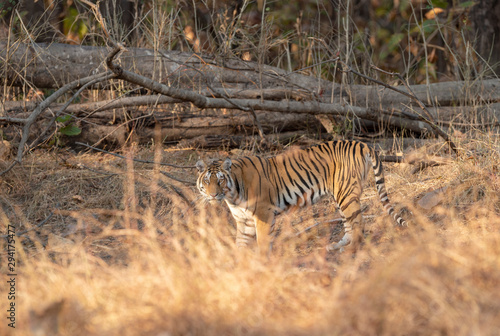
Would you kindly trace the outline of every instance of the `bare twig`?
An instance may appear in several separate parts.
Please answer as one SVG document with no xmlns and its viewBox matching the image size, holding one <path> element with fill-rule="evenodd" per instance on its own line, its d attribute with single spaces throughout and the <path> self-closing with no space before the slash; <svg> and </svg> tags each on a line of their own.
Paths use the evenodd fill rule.
<svg viewBox="0 0 500 336">
<path fill-rule="evenodd" d="M 380 159 L 384 162 L 400 163 L 405 162 L 405 160 L 404 156 L 392 155 L 380 155 Z"/>
<path fill-rule="evenodd" d="M 176 168 L 180 168 L 184 169 L 191 168 L 195 168 L 195 166 L 182 166 L 161 162 L 156 162 L 147 160 L 135 159 L 131 159 L 136 162 L 152 164 L 156 164 L 164 166 L 168 166 Z M 128 158 L 124 156 L 116 153 L 111 152 L 98 148 L 79 142 L 75 142 L 75 144 L 83 146 L 91 149 L 97 151 L 117 157 L 122 159 L 126 159 Z"/>
<path fill-rule="evenodd" d="M 417 166 L 412 170 L 411 174 L 415 174 L 420 172 L 426 169 L 426 168 L 449 164 L 446 162 L 439 162 L 431 160 L 429 161 L 425 161 L 411 162 Z"/>
<path fill-rule="evenodd" d="M 258 119 L 254 109 L 250 107 L 245 107 L 238 104 L 232 99 L 229 98 L 226 93 L 215 89 L 211 86 L 205 74 L 198 69 L 194 67 L 189 64 L 183 63 L 178 62 L 170 58 L 169 56 L 162 52 L 160 53 L 163 57 L 171 61 L 179 64 L 189 68 L 195 71 L 201 75 L 205 80 L 205 84 L 213 93 L 217 93 L 219 95 L 225 100 L 231 104 L 236 108 L 244 111 L 249 112 L 253 119 L 254 123 L 258 130 L 261 141 L 265 142 L 266 140 L 264 131 L 260 122 Z M 204 61 L 202 58 L 198 57 L 202 63 Z"/>
<path fill-rule="evenodd" d="M 425 111 L 428 116 L 429 117 L 425 117 L 419 114 L 411 118 L 415 118 L 424 122 L 430 126 L 436 135 L 441 136 L 454 152 L 458 155 L 458 150 L 455 144 L 452 142 L 447 133 L 437 126 L 433 119 L 431 114 L 427 109 L 425 105 L 414 93 L 408 85 L 400 75 L 396 73 L 390 73 L 373 66 L 371 66 L 375 69 L 390 75 L 397 76 L 404 84 L 410 92 L 406 92 L 399 89 L 393 86 L 378 80 L 363 74 L 355 70 L 350 66 L 344 62 L 341 62 L 346 69 L 350 72 L 370 81 L 406 96 L 417 102 L 421 108 Z M 404 113 L 410 116 L 412 115 L 407 112 Z"/>
<path fill-rule="evenodd" d="M 51 219 L 54 214 L 52 211 L 51 211 L 47 217 L 38 224 L 37 225 L 25 230 L 18 232 L 16 232 L 15 236 L 20 236 L 26 233 L 36 229 L 40 227 L 46 223 Z M 4 238 L 8 237 L 8 235 L 0 235 L 0 238 Z"/>
<path fill-rule="evenodd" d="M 75 99 L 80 95 L 82 91 L 98 82 L 105 81 L 114 77 L 115 75 L 111 73 L 106 75 L 88 82 L 80 87 L 78 91 L 56 112 L 49 122 L 45 129 L 39 135 L 31 144 L 26 151 L 28 151 L 38 145 L 42 138 L 50 129 L 57 119 L 66 109 L 71 103 Z M 69 123 L 71 121 L 71 120 L 67 122 Z"/>
<path fill-rule="evenodd" d="M 78 165 L 77 163 L 77 167 L 81 169 L 85 169 L 95 173 L 101 174 L 103 175 L 107 175 L 108 177 L 113 176 L 120 175 L 117 173 L 113 173 L 111 172 L 98 170 L 87 166 L 83 164 L 79 163 Z"/>
<path fill-rule="evenodd" d="M 99 10 L 98 5 L 86 0 L 78 0 L 83 3 L 84 3 L 90 7 L 94 13 L 94 14 L 96 18 L 100 24 L 103 31 L 108 40 L 109 41 L 115 45 L 116 45 L 107 28 L 107 24 Z"/>
<path fill-rule="evenodd" d="M 396 76 L 405 86 L 410 93 L 403 93 L 409 97 L 413 100 L 419 105 L 421 109 L 425 111 L 427 118 L 419 114 L 420 119 L 430 125 L 435 132 L 437 134 L 442 137 L 449 146 L 455 153 L 457 155 L 459 155 L 458 148 L 450 138 L 447 133 L 437 126 L 431 114 L 428 110 L 425 104 L 418 98 L 404 79 L 399 73 L 385 71 L 375 66 L 371 66 L 376 70 L 380 71 L 389 75 Z M 392 90 L 402 93 L 404 92 L 384 83 L 382 85 Z M 374 80 L 366 76 L 362 76 L 370 80 Z"/>
<path fill-rule="evenodd" d="M 160 173 L 161 173 L 167 177 L 173 180 L 180 182 L 184 184 L 191 185 L 193 186 L 197 184 L 193 182 L 181 179 L 178 178 L 174 176 L 163 171 L 160 171 Z"/>
<path fill-rule="evenodd" d="M 24 147 L 28 139 L 30 133 L 30 129 L 33 124 L 39 116 L 46 108 L 55 101 L 62 96 L 67 92 L 93 81 L 99 79 L 103 80 L 109 78 L 110 72 L 105 72 L 80 79 L 67 84 L 62 87 L 46 99 L 40 103 L 25 121 L 24 124 L 25 124 L 22 131 L 22 137 L 19 143 L 18 148 L 17 155 L 15 159 L 11 165 L 6 169 L 0 173 L 0 177 L 5 174 L 17 164 L 21 162 L 24 152 Z"/>
</svg>

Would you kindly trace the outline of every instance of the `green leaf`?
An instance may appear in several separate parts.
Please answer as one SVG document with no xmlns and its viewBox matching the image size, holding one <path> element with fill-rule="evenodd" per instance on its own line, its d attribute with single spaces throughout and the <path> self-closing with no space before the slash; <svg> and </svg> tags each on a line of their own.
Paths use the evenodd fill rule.
<svg viewBox="0 0 500 336">
<path fill-rule="evenodd" d="M 390 52 L 394 51 L 401 41 L 405 36 L 406 35 L 402 33 L 399 33 L 392 35 L 388 42 L 388 48 Z"/>
<path fill-rule="evenodd" d="M 400 2 L 399 11 L 403 16 L 404 14 L 410 6 L 410 0 L 403 0 L 401 1 Z"/>
<path fill-rule="evenodd" d="M 75 136 L 80 134 L 81 133 L 81 129 L 78 127 L 72 124 L 71 124 L 59 129 L 59 132 L 64 135 L 71 136 Z"/>
<path fill-rule="evenodd" d="M 379 56 L 380 60 L 383 60 L 398 47 L 400 42 L 405 36 L 405 34 L 401 33 L 397 33 L 399 34 L 394 34 L 392 35 L 387 43 L 387 48 L 385 48 L 380 52 Z"/>
<path fill-rule="evenodd" d="M 436 20 L 432 19 L 430 20 L 426 20 L 422 23 L 422 27 L 425 34 L 429 34 L 435 31 L 437 27 L 437 25 Z"/>
<path fill-rule="evenodd" d="M 430 6 L 429 4 L 428 9 L 439 7 L 445 9 L 448 7 L 448 2 L 445 0 L 431 0 L 430 2 Z"/>
<path fill-rule="evenodd" d="M 466 1 L 464 2 L 459 4 L 459 7 L 465 8 L 469 8 L 475 5 L 476 5 L 476 1 Z"/>
<path fill-rule="evenodd" d="M 56 121 L 62 123 L 64 123 L 69 121 L 73 118 L 72 117 L 71 115 L 62 115 L 64 116 L 60 116 L 56 118 Z"/>
</svg>

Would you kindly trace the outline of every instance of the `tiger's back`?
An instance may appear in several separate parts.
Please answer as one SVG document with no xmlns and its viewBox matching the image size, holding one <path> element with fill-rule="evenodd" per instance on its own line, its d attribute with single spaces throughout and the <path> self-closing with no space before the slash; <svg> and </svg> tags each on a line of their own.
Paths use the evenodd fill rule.
<svg viewBox="0 0 500 336">
<path fill-rule="evenodd" d="M 345 222 L 344 226 L 345 234 L 339 242 L 328 246 L 329 250 L 342 248 L 353 241 L 357 242 L 362 236 L 363 227 L 361 215 L 360 199 L 364 183 L 371 167 L 374 171 L 377 190 L 384 207 L 394 218 L 397 224 L 405 226 L 405 221 L 395 213 L 389 202 L 385 188 L 382 165 L 377 153 L 363 143 L 355 141 L 332 141 L 304 149 L 290 151 L 274 157 L 264 158 L 258 156 L 246 157 L 234 160 L 216 161 L 207 166 L 201 160 L 196 164 L 200 172 L 197 185 L 201 193 L 209 200 L 224 200 L 228 205 L 237 224 L 236 244 L 243 247 L 256 236 L 259 247 L 264 250 L 272 241 L 276 231 L 274 225 L 276 215 L 293 207 L 301 207 L 315 203 L 327 194 L 332 195 L 338 205 Z"/>
</svg>

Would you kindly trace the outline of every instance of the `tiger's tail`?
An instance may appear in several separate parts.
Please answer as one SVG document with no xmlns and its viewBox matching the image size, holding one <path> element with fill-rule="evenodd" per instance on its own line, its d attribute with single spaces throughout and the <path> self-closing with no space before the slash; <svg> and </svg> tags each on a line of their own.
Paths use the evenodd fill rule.
<svg viewBox="0 0 500 336">
<path fill-rule="evenodd" d="M 397 213 L 396 213 L 389 200 L 385 186 L 384 172 L 383 171 L 382 163 L 376 151 L 370 148 L 369 149 L 373 169 L 375 177 L 376 188 L 383 206 L 390 216 L 392 216 L 397 225 L 402 226 L 407 226 L 407 222 Z"/>
</svg>

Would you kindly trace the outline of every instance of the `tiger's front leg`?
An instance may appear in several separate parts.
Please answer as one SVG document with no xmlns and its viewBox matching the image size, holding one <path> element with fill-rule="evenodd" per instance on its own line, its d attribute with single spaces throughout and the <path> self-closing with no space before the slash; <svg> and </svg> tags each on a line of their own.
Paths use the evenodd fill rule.
<svg viewBox="0 0 500 336">
<path fill-rule="evenodd" d="M 274 212 L 270 211 L 264 211 L 255 214 L 255 221 L 256 235 L 258 247 L 261 254 L 267 254 L 271 252 L 272 248 L 272 244 L 274 240 L 276 234 L 274 228 L 274 223 L 275 217 Z"/>
<path fill-rule="evenodd" d="M 236 245 L 239 249 L 248 246 L 249 242 L 255 239 L 256 232 L 255 228 L 254 219 L 252 215 L 242 207 L 227 203 L 232 215 L 236 222 Z"/>
<path fill-rule="evenodd" d="M 236 244 L 237 248 L 243 248 L 247 246 L 249 242 L 255 239 L 256 232 L 255 227 L 253 221 L 237 221 Z"/>
</svg>

